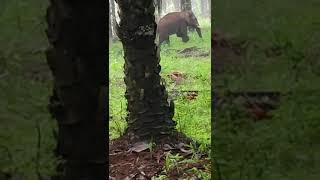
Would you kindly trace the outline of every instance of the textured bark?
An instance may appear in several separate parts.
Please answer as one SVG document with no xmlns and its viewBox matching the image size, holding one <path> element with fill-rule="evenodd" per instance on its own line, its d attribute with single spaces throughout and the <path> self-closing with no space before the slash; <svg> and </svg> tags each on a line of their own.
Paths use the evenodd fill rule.
<svg viewBox="0 0 320 180">
<path fill-rule="evenodd" d="M 181 7 L 181 11 L 186 11 L 190 10 L 191 11 L 192 9 L 192 5 L 191 0 L 181 0 L 180 3 Z"/>
<path fill-rule="evenodd" d="M 65 160 L 57 166 L 58 175 L 52 178 L 56 180 L 98 180 L 106 179 L 107 163 L 107 135 L 106 130 L 107 126 L 106 115 L 107 104 L 106 100 L 107 96 L 107 41 L 107 15 L 108 9 L 107 2 L 102 0 L 83 1 L 51 0 L 47 12 L 47 21 L 48 25 L 47 34 L 50 45 L 46 53 L 47 57 L 47 61 L 54 77 L 54 83 L 53 94 L 50 99 L 49 109 L 52 116 L 57 120 L 58 128 L 56 155 Z"/>
<path fill-rule="evenodd" d="M 124 68 L 125 76 L 124 80 L 126 85 L 126 91 L 125 96 L 128 102 L 127 110 L 129 115 L 127 116 L 128 126 L 127 133 L 131 136 L 137 137 L 141 139 L 147 139 L 153 137 L 157 137 L 162 134 L 167 135 L 175 129 L 175 123 L 172 119 L 173 115 L 173 105 L 170 106 L 167 100 L 168 96 L 165 87 L 161 82 L 160 72 L 161 68 L 160 64 L 159 49 L 155 43 L 156 31 L 155 15 L 154 17 L 155 8 L 152 0 L 137 0 L 133 1 L 117 0 L 120 11 L 120 22 L 117 33 L 123 45 L 125 62 Z"/>
</svg>

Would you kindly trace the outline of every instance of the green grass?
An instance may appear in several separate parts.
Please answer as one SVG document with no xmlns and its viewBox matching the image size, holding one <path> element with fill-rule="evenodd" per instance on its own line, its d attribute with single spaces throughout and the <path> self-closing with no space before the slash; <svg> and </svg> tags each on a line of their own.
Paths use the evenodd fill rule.
<svg viewBox="0 0 320 180">
<path fill-rule="evenodd" d="M 234 121 L 227 115 L 236 112 L 236 109 L 221 110 L 216 113 L 214 121 L 217 123 L 213 141 L 214 145 L 213 153 L 220 165 L 220 171 L 223 179 L 236 180 L 240 179 L 245 180 L 253 179 L 270 180 L 276 179 L 278 180 L 319 179 L 320 141 L 319 136 L 320 128 L 319 120 L 320 116 L 319 109 L 320 93 L 319 76 L 311 71 L 312 68 L 319 69 L 319 30 L 320 26 L 319 21 L 320 17 L 318 11 L 320 6 L 319 2 L 313 0 L 303 1 L 291 1 L 287 0 L 279 1 L 273 0 L 266 2 L 249 0 L 239 1 L 224 0 L 216 2 L 214 13 L 215 20 L 214 27 L 232 35 L 237 39 L 249 39 L 262 47 L 287 45 L 282 56 L 271 58 L 266 58 L 260 49 L 256 49 L 248 54 L 247 63 L 242 72 L 234 72 L 216 76 L 216 84 L 221 83 L 223 79 L 228 82 L 223 89 L 236 90 L 270 90 L 293 93 L 282 98 L 279 109 L 272 112 L 273 118 L 256 123 L 241 114 Z M 298 71 L 291 68 L 296 63 Z M 310 61 L 316 62 L 312 67 Z M 294 80 L 297 74 L 298 81 Z M 215 172 L 214 177 L 219 174 Z"/>
<path fill-rule="evenodd" d="M 170 38 L 170 46 L 166 45 L 161 46 L 161 75 L 166 81 L 168 91 L 172 91 L 173 83 L 167 75 L 171 72 L 176 71 L 183 73 L 186 77 L 184 81 L 176 87 L 178 91 L 196 90 L 200 91 L 198 97 L 194 100 L 190 101 L 180 95 L 175 101 L 175 115 L 173 119 L 177 122 L 177 129 L 193 139 L 201 143 L 203 150 L 208 151 L 211 149 L 211 69 L 211 60 L 210 56 L 204 57 L 191 57 L 185 58 L 178 55 L 177 50 L 182 50 L 189 47 L 196 47 L 208 52 L 211 46 L 211 29 L 209 21 L 201 19 L 199 23 L 203 27 L 202 31 L 203 39 L 200 39 L 196 33 L 189 33 L 190 40 L 186 43 L 183 43 L 181 39 L 173 35 Z M 123 55 L 122 46 L 120 42 L 111 45 L 109 52 L 109 110 L 112 117 L 109 121 L 109 135 L 110 139 L 114 139 L 120 136 L 123 132 L 127 125 L 125 120 L 126 114 L 126 99 L 124 98 L 125 86 L 123 79 L 124 74 L 123 69 L 124 62 Z"/>
</svg>

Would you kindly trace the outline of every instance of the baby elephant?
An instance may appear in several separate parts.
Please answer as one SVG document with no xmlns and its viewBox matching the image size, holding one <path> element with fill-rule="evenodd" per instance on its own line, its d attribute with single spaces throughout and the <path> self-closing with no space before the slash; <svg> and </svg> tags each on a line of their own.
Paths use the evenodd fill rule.
<svg viewBox="0 0 320 180">
<path fill-rule="evenodd" d="M 177 34 L 177 37 L 181 37 L 183 42 L 188 42 L 189 38 L 187 34 L 187 27 L 191 27 L 195 28 L 200 38 L 202 38 L 202 36 L 200 28 L 197 19 L 192 11 L 185 11 L 181 12 L 173 12 L 169 13 L 160 19 L 159 23 L 158 24 L 157 32 L 159 33 L 159 42 L 160 44 L 165 41 L 169 44 L 169 36 L 173 34 Z"/>
</svg>

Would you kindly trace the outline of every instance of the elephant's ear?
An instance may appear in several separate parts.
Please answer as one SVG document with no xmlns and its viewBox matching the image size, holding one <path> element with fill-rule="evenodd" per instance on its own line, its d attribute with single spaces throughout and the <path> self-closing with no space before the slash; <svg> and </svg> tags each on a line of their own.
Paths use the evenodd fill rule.
<svg viewBox="0 0 320 180">
<path fill-rule="evenodd" d="M 185 11 L 186 15 L 186 16 L 192 17 L 190 16 L 194 16 L 193 12 L 190 10 Z"/>
<path fill-rule="evenodd" d="M 184 18 L 187 22 L 189 25 L 192 21 L 191 17 L 192 17 L 189 11 L 184 11 Z"/>
</svg>

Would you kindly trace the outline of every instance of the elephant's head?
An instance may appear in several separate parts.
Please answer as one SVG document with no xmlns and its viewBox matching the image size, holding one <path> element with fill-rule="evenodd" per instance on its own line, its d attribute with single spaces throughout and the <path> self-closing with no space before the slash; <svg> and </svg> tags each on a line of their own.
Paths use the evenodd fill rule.
<svg viewBox="0 0 320 180">
<path fill-rule="evenodd" d="M 199 24 L 197 19 L 192 11 L 184 11 L 183 13 L 183 17 L 184 17 L 188 25 L 189 26 L 194 27 L 196 30 L 200 38 L 201 37 L 202 39 L 202 36 Z"/>
</svg>

